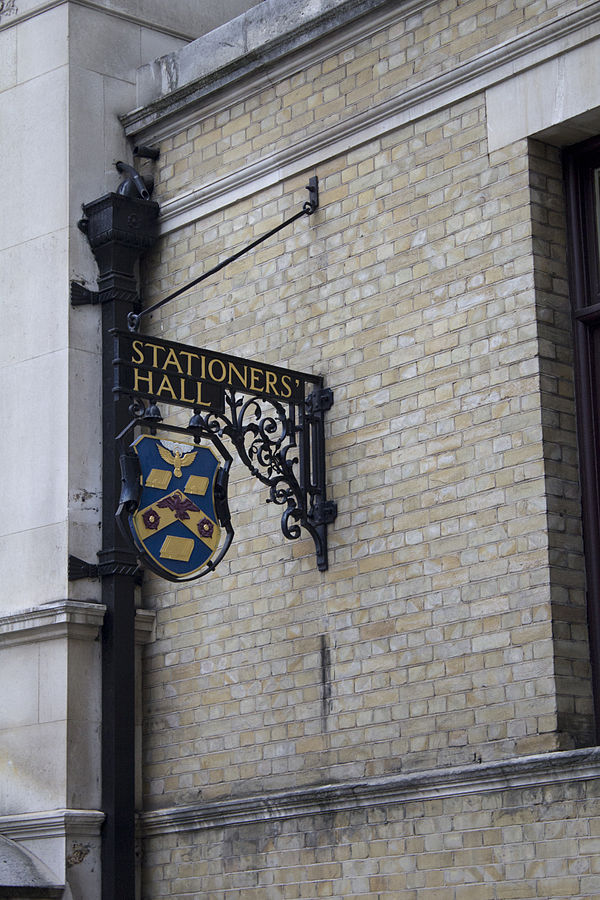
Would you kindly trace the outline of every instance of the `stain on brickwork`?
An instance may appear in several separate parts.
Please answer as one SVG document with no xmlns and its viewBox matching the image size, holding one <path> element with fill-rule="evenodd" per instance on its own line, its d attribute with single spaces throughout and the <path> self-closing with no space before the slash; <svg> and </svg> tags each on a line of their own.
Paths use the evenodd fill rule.
<svg viewBox="0 0 600 900">
<path fill-rule="evenodd" d="M 327 722 L 331 706 L 332 687 L 331 680 L 331 650 L 329 644 L 327 635 L 321 635 L 320 642 L 321 685 L 321 700 L 323 727 L 325 731 L 328 727 Z"/>
</svg>

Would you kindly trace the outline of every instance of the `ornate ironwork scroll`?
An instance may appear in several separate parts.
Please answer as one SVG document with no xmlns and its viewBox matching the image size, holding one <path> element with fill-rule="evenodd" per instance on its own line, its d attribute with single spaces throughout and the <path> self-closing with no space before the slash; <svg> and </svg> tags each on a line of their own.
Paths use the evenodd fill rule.
<svg viewBox="0 0 600 900">
<path fill-rule="evenodd" d="M 253 476 L 269 488 L 268 502 L 285 507 L 281 519 L 282 534 L 289 540 L 299 539 L 302 527 L 309 533 L 315 544 L 318 568 L 322 571 L 327 570 L 327 524 L 333 522 L 337 512 L 335 504 L 326 500 L 323 413 L 332 407 L 333 393 L 320 385 L 309 394 L 304 404 L 295 405 L 253 397 L 248 398 L 233 391 L 225 391 L 225 413 L 196 412 L 190 422 L 189 430 L 197 434 L 226 436 L 234 446 L 241 461 Z"/>
</svg>

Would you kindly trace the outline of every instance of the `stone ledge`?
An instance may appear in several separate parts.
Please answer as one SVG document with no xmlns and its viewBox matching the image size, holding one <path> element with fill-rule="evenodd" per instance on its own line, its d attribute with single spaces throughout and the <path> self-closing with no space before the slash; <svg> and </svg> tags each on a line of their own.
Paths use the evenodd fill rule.
<svg viewBox="0 0 600 900">
<path fill-rule="evenodd" d="M 171 115 L 174 106 L 187 105 L 192 94 L 212 92 L 249 76 L 255 77 L 272 63 L 302 49 L 325 35 L 381 7 L 386 7 L 397 15 L 397 4 L 391 0 L 314 0 L 309 5 L 303 0 L 265 0 L 244 14 L 217 28 L 176 52 L 164 56 L 138 70 L 138 96 L 142 106 L 123 118 L 128 121 L 158 116 L 165 110 Z M 433 0 L 409 0 L 402 5 L 409 10 L 430 5 Z"/>
<path fill-rule="evenodd" d="M 174 832 L 185 832 L 251 824 L 261 821 L 296 818 L 325 813 L 333 813 L 385 804 L 395 804 L 542 786 L 560 783 L 600 779 L 600 747 L 580 750 L 543 754 L 505 761 L 487 763 L 336 784 L 331 784 L 183 807 L 149 811 L 140 816 L 139 823 L 144 837 Z"/>
<path fill-rule="evenodd" d="M 104 605 L 91 601 L 57 600 L 39 606 L 18 611 L 0 618 L 0 646 L 49 640 L 67 637 L 88 640 L 95 640 L 99 633 L 106 609 Z"/>
<path fill-rule="evenodd" d="M 106 607 L 102 604 L 92 601 L 80 601 L 62 600 L 19 611 L 0 618 L 0 647 L 10 645 L 43 641 L 67 637 L 80 639 L 95 640 L 103 623 Z M 136 609 L 135 634 L 136 644 L 150 643 L 154 639 L 155 611 L 145 609 Z"/>
<path fill-rule="evenodd" d="M 597 3 L 589 3 L 582 8 L 502 43 L 444 74 L 415 85 L 391 99 L 362 113 L 353 116 L 238 170 L 165 201 L 161 206 L 160 233 L 164 235 L 267 188 L 301 171 L 311 170 L 325 161 L 473 94 L 485 90 L 560 54 L 589 42 L 600 35 L 600 8 Z M 223 91 L 217 99 L 208 95 L 218 89 L 215 83 L 209 92 L 207 82 L 196 85 L 196 94 L 186 88 L 185 98 L 176 92 L 153 105 L 123 117 L 126 133 L 133 139 L 143 130 L 148 140 L 156 141 L 184 129 L 191 122 L 197 123 L 199 115 L 207 115 L 247 95 L 233 84 L 227 84 L 228 92 L 224 102 Z M 280 73 L 275 63 L 269 78 L 278 78 Z M 310 57 L 302 57 L 301 68 L 315 61 Z M 352 31 L 352 40 L 361 37 L 358 25 Z M 290 68 L 289 60 L 284 58 L 279 67 Z M 200 98 L 204 102 L 200 111 L 198 105 Z"/>
<path fill-rule="evenodd" d="M 32 839 L 63 837 L 70 834 L 81 836 L 86 835 L 91 837 L 98 836 L 105 817 L 103 812 L 96 810 L 65 809 L 0 816 L 0 834 L 17 841 Z"/>
</svg>

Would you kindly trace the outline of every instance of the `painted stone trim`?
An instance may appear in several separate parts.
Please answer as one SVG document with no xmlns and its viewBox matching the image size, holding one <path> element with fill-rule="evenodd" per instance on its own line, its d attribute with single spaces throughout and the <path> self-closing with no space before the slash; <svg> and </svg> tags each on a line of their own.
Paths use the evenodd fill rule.
<svg viewBox="0 0 600 900">
<path fill-rule="evenodd" d="M 0 816 L 0 833 L 16 841 L 47 838 L 63 837 L 73 832 L 80 836 L 98 836 L 105 817 L 103 812 L 96 810 L 59 809 L 32 813 Z"/>
</svg>

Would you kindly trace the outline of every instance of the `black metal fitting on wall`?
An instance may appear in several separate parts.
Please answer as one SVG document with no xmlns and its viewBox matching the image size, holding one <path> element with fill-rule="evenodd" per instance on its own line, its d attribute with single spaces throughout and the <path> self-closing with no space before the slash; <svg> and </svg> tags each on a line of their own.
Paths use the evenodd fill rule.
<svg viewBox="0 0 600 900">
<path fill-rule="evenodd" d="M 160 154 L 160 150 L 158 148 L 150 147 L 143 145 L 136 145 L 133 149 L 133 156 L 135 157 L 148 159 L 155 161 L 159 158 Z"/>
</svg>

